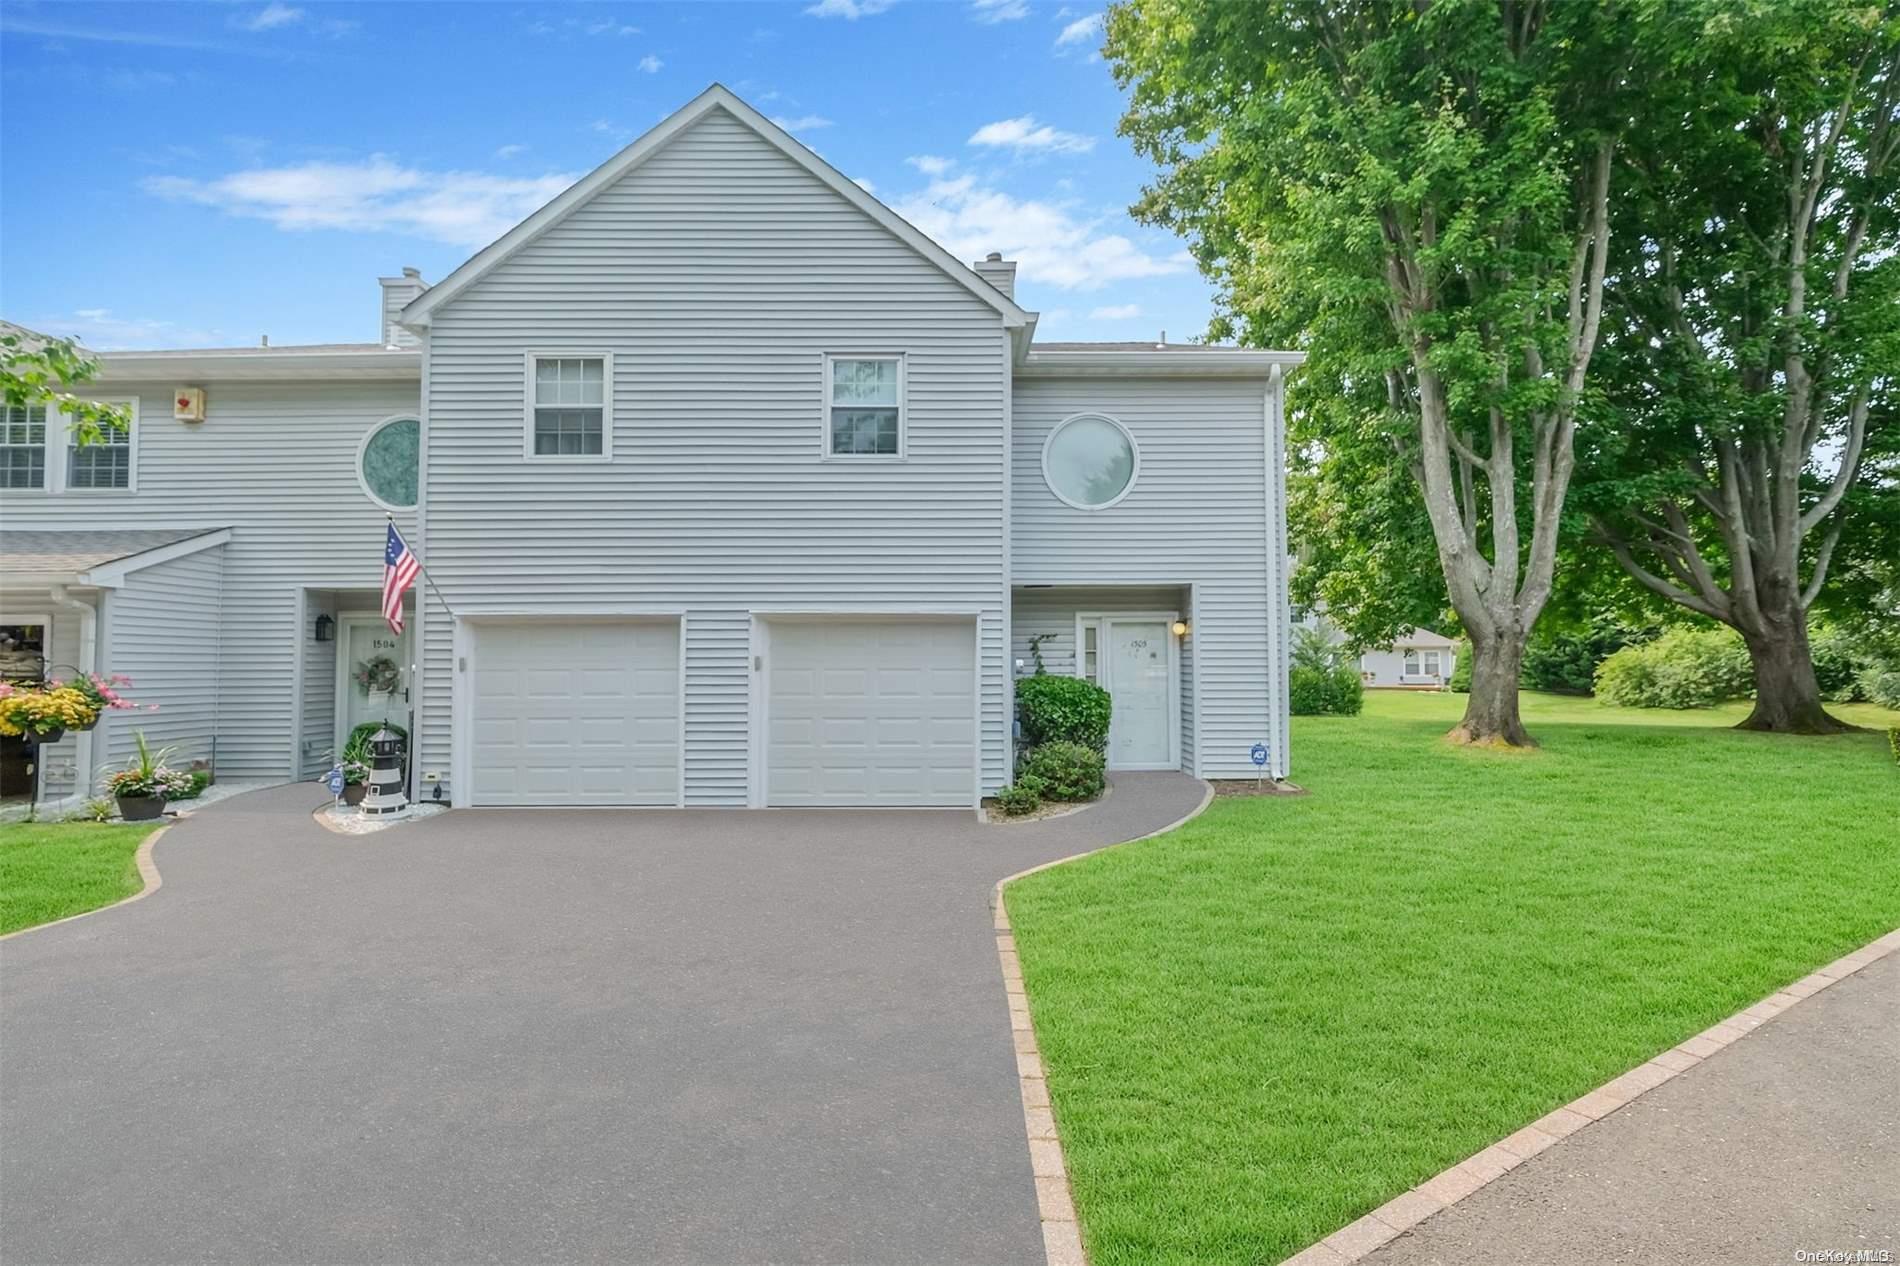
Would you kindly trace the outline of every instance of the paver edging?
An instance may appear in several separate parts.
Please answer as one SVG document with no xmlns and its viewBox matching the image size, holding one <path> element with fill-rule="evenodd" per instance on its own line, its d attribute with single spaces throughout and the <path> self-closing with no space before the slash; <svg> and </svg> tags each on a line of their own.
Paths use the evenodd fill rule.
<svg viewBox="0 0 1900 1266">
<path fill-rule="evenodd" d="M 992 903 L 998 954 L 1007 997 L 1027 1135 L 1047 1266 L 1087 1266 L 1087 1259 L 1029 1007 L 1005 899 L 1005 887 L 1016 880 L 1115 847 L 1150 839 L 1173 831 L 1203 813 L 1215 797 L 1213 785 L 1202 779 L 1203 798 L 1190 812 L 1166 826 L 1134 838 L 1100 846 L 1022 870 L 1001 879 L 994 885 Z"/>
<path fill-rule="evenodd" d="M 144 837 L 135 853 L 134 860 L 143 884 L 140 890 L 111 904 L 48 922 L 0 934 L 0 941 L 6 940 L 113 910 L 143 898 L 158 890 L 163 883 L 152 856 L 155 843 L 173 825 L 168 823 L 157 828 Z"/>
<path fill-rule="evenodd" d="M 1607 1117 L 1752 1032 L 1757 1027 L 1831 985 L 1900 950 L 1900 929 L 1896 929 L 1720 1022 L 1478 1152 L 1285 1260 L 1281 1266 L 1350 1266 L 1437 1213 L 1464 1200 L 1565 1137 Z"/>
</svg>

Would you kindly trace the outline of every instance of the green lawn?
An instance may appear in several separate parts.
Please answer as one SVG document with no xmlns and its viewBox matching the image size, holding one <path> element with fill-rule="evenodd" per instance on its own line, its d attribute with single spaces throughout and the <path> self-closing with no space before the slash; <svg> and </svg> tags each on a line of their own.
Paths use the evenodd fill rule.
<svg viewBox="0 0 1900 1266">
<path fill-rule="evenodd" d="M 112 904 L 139 891 L 143 885 L 134 860 L 140 842 L 155 828 L 151 825 L 104 825 L 92 823 L 0 823 L 0 935 Z"/>
<path fill-rule="evenodd" d="M 1088 1248 L 1095 1265 L 1278 1261 L 1561 1104 L 1900 924 L 1900 775 L 1880 734 L 1794 740 L 1725 730 L 1745 711 L 1651 714 L 1547 696 L 1525 697 L 1526 720 L 1542 750 L 1503 754 L 1452 747 L 1439 738 L 1461 712 L 1462 696 L 1371 693 L 1363 717 L 1295 719 L 1292 759 L 1305 798 L 1223 799 L 1181 830 L 1034 875 L 1009 887 L 1008 902 Z M 1863 725 L 1893 724 L 1897 714 L 1866 706 L 1839 709 Z"/>
</svg>

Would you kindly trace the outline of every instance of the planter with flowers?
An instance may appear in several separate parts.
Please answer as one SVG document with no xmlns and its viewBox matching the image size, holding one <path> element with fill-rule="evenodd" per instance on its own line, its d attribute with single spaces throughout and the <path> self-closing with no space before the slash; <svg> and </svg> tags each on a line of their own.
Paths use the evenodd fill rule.
<svg viewBox="0 0 1900 1266">
<path fill-rule="evenodd" d="M 120 691 L 132 684 L 131 679 L 123 674 L 102 675 L 95 673 L 85 673 L 66 683 L 52 683 L 78 692 L 86 698 L 93 710 L 92 723 L 67 727 L 80 731 L 92 729 L 107 711 L 126 710 L 157 711 L 157 704 L 141 705 L 128 700 Z"/>
<path fill-rule="evenodd" d="M 140 707 L 118 692 L 131 681 L 122 675 L 82 674 L 70 681 L 50 680 L 43 683 L 0 682 L 0 736 L 30 736 L 41 745 L 57 743 L 67 731 L 82 732 L 92 730 L 107 710 L 133 710 Z"/>
<path fill-rule="evenodd" d="M 162 815 L 167 799 L 189 791 L 194 783 L 190 771 L 169 767 L 164 761 L 177 749 L 170 747 L 153 750 L 141 731 L 135 734 L 138 751 L 125 768 L 107 776 L 106 785 L 116 799 L 120 815 L 126 821 L 155 820 Z"/>
</svg>

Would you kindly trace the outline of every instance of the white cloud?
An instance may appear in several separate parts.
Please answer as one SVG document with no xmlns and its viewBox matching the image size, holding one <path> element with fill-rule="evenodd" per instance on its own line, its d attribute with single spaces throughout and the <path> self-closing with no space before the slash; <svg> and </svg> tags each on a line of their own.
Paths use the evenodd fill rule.
<svg viewBox="0 0 1900 1266">
<path fill-rule="evenodd" d="M 1025 0 L 972 0 L 971 15 L 976 21 L 986 24 L 994 24 L 1022 19 L 1028 16 L 1029 8 Z"/>
<path fill-rule="evenodd" d="M 464 247 L 485 246 L 575 181 L 576 175 L 553 173 L 533 178 L 513 178 L 468 171 L 434 172 L 403 166 L 381 154 L 360 162 L 320 162 L 246 170 L 205 181 L 173 176 L 149 178 L 142 184 L 146 191 L 168 199 L 213 207 L 232 215 L 266 220 L 288 231 L 327 229 L 408 234 Z"/>
<path fill-rule="evenodd" d="M 873 182 L 866 178 L 853 178 L 853 183 L 861 188 L 868 193 L 875 194 L 876 190 Z"/>
<path fill-rule="evenodd" d="M 25 322 L 28 327 L 61 338 L 73 338 L 89 349 L 100 351 L 218 346 L 229 341 L 220 331 L 193 328 L 162 320 L 116 316 L 107 308 L 85 308 L 64 315 L 35 317 Z"/>
<path fill-rule="evenodd" d="M 1057 130 L 1047 125 L 1038 125 L 1032 114 L 983 125 L 969 139 L 968 144 L 989 147 L 1008 148 L 1018 152 L 1084 153 L 1095 146 L 1094 138 Z"/>
<path fill-rule="evenodd" d="M 961 259 L 978 259 L 993 250 L 1019 262 L 1019 278 L 1064 289 L 1091 290 L 1119 281 L 1180 273 L 1188 270 L 1191 262 L 1184 251 L 1167 256 L 1154 256 L 1123 234 L 1105 231 L 1105 219 L 1081 218 L 1067 206 L 1035 200 L 1021 200 L 999 190 L 982 187 L 971 176 L 935 181 L 926 190 L 894 202 L 893 209 Z"/>
<path fill-rule="evenodd" d="M 945 175 L 955 164 L 952 159 L 928 155 L 910 156 L 904 161 L 925 174 L 933 177 Z"/>
<path fill-rule="evenodd" d="M 1103 21 L 1103 14 L 1098 12 L 1083 17 L 1066 25 L 1059 34 L 1055 42 L 1060 47 L 1089 41 L 1101 32 Z"/>
<path fill-rule="evenodd" d="M 304 10 L 282 3 L 278 0 L 273 0 L 267 6 L 239 23 L 244 29 L 252 31 L 264 31 L 300 22 L 305 16 Z"/>
<path fill-rule="evenodd" d="M 495 157 L 502 159 L 507 159 L 515 157 L 527 151 L 528 145 L 518 144 L 507 144 L 500 147 L 495 151 Z"/>
<path fill-rule="evenodd" d="M 803 10 L 806 15 L 822 18 L 841 18 L 854 21 L 861 17 L 873 16 L 888 10 L 896 0 L 819 0 Z"/>
<path fill-rule="evenodd" d="M 640 59 L 636 68 L 645 73 L 657 73 L 662 67 L 664 63 L 657 55 L 649 54 Z"/>
<path fill-rule="evenodd" d="M 803 131 L 823 129 L 833 126 L 833 120 L 814 114 L 809 114 L 797 117 L 773 116 L 770 121 L 787 132 L 796 133 Z"/>
<path fill-rule="evenodd" d="M 1101 306 L 1093 309 L 1089 312 L 1089 319 L 1094 320 L 1114 321 L 1136 319 L 1142 314 L 1138 304 L 1129 304 Z"/>
</svg>

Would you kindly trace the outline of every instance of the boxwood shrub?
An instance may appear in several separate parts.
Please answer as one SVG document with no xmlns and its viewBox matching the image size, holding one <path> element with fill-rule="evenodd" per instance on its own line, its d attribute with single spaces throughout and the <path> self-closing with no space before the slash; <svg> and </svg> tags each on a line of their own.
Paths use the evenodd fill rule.
<svg viewBox="0 0 1900 1266">
<path fill-rule="evenodd" d="M 1040 744 L 1026 752 L 1018 771 L 1017 786 L 1030 783 L 1038 787 L 1042 798 L 1055 801 L 1087 801 L 1101 796 L 1105 783 L 1105 758 L 1102 752 L 1081 743 L 1058 741 Z"/>
<path fill-rule="evenodd" d="M 1053 674 L 1039 674 L 1018 680 L 1015 687 L 1023 741 L 1032 748 L 1049 743 L 1076 743 L 1102 753 L 1106 751 L 1112 708 L 1109 692 L 1083 679 Z"/>
<path fill-rule="evenodd" d="M 1357 669 L 1349 665 L 1342 665 L 1329 671 L 1304 665 L 1292 668 L 1289 674 L 1290 709 L 1293 715 L 1307 716 L 1328 715 L 1358 715 L 1363 707 L 1363 682 Z"/>
<path fill-rule="evenodd" d="M 1596 694 L 1600 701 L 1618 706 L 1681 709 L 1706 707 L 1753 693 L 1753 674 L 1749 655 L 1739 635 L 1730 630 L 1677 627 L 1652 642 L 1626 647 L 1605 659 L 1595 671 Z"/>
</svg>

